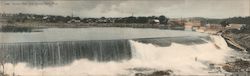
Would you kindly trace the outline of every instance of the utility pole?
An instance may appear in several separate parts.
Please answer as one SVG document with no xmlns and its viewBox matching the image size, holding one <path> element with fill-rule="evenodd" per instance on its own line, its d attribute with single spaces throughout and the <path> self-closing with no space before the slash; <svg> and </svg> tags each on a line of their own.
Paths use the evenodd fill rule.
<svg viewBox="0 0 250 76">
<path fill-rule="evenodd" d="M 71 15 L 72 19 L 74 16 L 73 9 L 72 7 Z"/>
<path fill-rule="evenodd" d="M 134 14 L 133 9 L 131 7 L 131 15 L 133 18 Z"/>
</svg>

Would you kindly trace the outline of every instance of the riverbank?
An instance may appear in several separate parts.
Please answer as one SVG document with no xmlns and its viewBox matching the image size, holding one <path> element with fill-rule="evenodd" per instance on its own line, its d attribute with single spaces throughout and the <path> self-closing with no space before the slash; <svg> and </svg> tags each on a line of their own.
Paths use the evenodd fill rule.
<svg viewBox="0 0 250 76">
<path fill-rule="evenodd" d="M 246 52 L 243 54 L 249 54 L 250 52 L 250 34 L 249 30 L 250 30 L 249 28 L 244 28 L 246 29 L 237 30 L 239 29 L 228 29 L 222 32 L 221 36 L 224 38 L 227 43 L 229 47 L 236 50 Z M 238 76 L 249 76 L 250 72 L 250 64 L 249 55 L 246 56 L 248 57 L 239 58 L 241 59 L 236 59 L 236 60 L 232 62 L 228 62 L 223 65 L 222 68 L 226 71 L 234 74 L 232 75 L 235 76 L 233 75 Z M 243 56 L 242 54 L 241 56 Z"/>
<path fill-rule="evenodd" d="M 243 27 L 239 28 L 241 29 L 230 28 L 232 27 L 219 28 L 211 29 L 207 28 L 196 30 L 196 32 L 206 33 L 212 35 L 219 35 L 219 34 L 224 38 L 227 43 L 228 46 L 233 49 L 240 51 L 246 51 L 250 52 L 250 26 L 247 26 Z"/>
<path fill-rule="evenodd" d="M 2 26 L 14 26 L 31 27 L 42 28 L 40 27 L 47 28 L 80 28 L 95 27 L 125 27 L 140 28 L 159 28 L 160 26 L 160 24 L 156 24 L 142 23 L 41 23 L 35 22 L 33 23 L 16 23 L 2 24 Z M 163 26 L 162 24 L 161 27 Z"/>
<path fill-rule="evenodd" d="M 237 50 L 245 51 L 250 52 L 250 32 L 247 32 L 239 30 L 234 29 L 230 29 L 228 30 L 227 30 L 222 33 L 222 37 L 225 38 L 225 39 L 229 46 L 230 47 Z"/>
</svg>

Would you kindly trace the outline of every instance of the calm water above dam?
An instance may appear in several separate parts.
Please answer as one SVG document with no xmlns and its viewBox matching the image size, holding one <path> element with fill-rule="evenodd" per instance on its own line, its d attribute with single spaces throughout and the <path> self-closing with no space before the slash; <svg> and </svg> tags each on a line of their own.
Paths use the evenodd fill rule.
<svg viewBox="0 0 250 76">
<path fill-rule="evenodd" d="M 20 33 L 4 33 L 0 32 L 0 43 L 8 43 L 27 42 L 46 42 L 65 41 L 70 41 L 89 40 L 105 40 L 124 39 L 129 39 L 144 38 L 148 38 L 167 37 L 174 37 L 193 36 L 208 36 L 205 34 L 203 34 L 195 32 L 188 31 L 188 32 L 168 30 L 150 29 L 144 29 L 126 28 L 48 28 L 50 29 L 45 29 L 41 30 L 44 32 Z"/>
</svg>

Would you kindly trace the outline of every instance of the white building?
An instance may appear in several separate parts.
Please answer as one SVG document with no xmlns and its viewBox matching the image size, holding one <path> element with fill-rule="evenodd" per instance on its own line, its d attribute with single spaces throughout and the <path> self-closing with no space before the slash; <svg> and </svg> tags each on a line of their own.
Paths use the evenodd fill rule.
<svg viewBox="0 0 250 76">
<path fill-rule="evenodd" d="M 72 19 L 68 21 L 66 22 L 68 23 L 80 23 L 81 21 L 76 19 Z"/>
<path fill-rule="evenodd" d="M 246 25 L 247 24 L 228 24 L 230 25 L 225 28 L 230 29 L 236 29 L 241 30 L 242 27 Z"/>
</svg>

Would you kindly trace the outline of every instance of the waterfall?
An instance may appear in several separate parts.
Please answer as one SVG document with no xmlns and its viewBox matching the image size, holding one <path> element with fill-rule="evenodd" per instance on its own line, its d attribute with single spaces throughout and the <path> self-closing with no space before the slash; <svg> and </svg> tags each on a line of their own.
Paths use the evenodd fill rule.
<svg viewBox="0 0 250 76">
<path fill-rule="evenodd" d="M 212 41 L 215 45 L 216 46 L 220 47 L 218 48 L 226 49 L 230 49 L 227 44 L 223 37 L 222 37 L 215 35 L 210 35 L 210 37 Z"/>
<path fill-rule="evenodd" d="M 38 76 L 76 76 L 74 75 L 81 76 L 91 75 L 94 76 L 133 76 L 137 72 L 144 72 L 158 70 L 165 70 L 169 69 L 173 70 L 176 75 L 214 75 L 207 72 L 211 71 L 209 68 L 209 64 L 221 64 L 225 63 L 227 57 L 232 55 L 232 50 L 227 47 L 224 40 L 219 36 L 212 36 L 212 41 L 208 40 L 203 42 L 190 42 L 190 44 L 182 44 L 174 42 L 167 46 L 159 46 L 155 44 L 150 42 L 150 40 L 145 43 L 139 40 L 103 40 L 81 41 L 75 41 L 53 42 L 42 42 L 20 43 L 15 43 L 1 44 L 0 47 L 1 51 L 7 55 L 7 61 L 5 65 L 6 69 L 5 69 L 8 74 L 16 73 L 16 75 L 27 76 L 25 75 Z M 130 70 L 134 68 L 145 68 L 150 69 L 141 71 Z M 163 38 L 160 42 L 164 41 Z M 166 40 L 170 40 L 167 37 Z"/>
<path fill-rule="evenodd" d="M 220 37 L 218 36 L 214 36 L 214 40 L 212 41 L 210 41 L 204 44 L 192 45 L 185 45 L 174 43 L 169 47 L 163 47 L 155 46 L 151 44 L 145 44 L 138 42 L 131 41 L 131 42 L 135 48 L 137 54 L 135 56 L 134 61 L 135 61 L 143 64 L 138 64 L 142 67 L 159 68 L 165 69 L 167 68 L 172 69 L 176 71 L 176 73 L 183 74 L 196 74 L 194 75 L 201 74 L 206 74 L 208 73 L 207 70 L 203 70 L 211 63 L 216 64 L 221 64 L 225 63 L 227 55 L 229 57 L 232 51 L 231 49 L 227 48 L 225 41 Z M 215 43 L 219 43 L 223 46 L 218 45 L 219 47 L 223 47 L 220 49 L 219 49 L 214 45 Z M 197 62 L 196 60 L 197 58 Z"/>
<path fill-rule="evenodd" d="M 95 40 L 91 41 L 75 41 L 55 42 L 39 42 L 19 43 L 14 43 L 0 44 L 0 47 L 1 51 L 6 57 L 7 62 L 11 63 L 16 64 L 20 62 L 26 62 L 32 67 L 39 67 L 54 66 L 58 66 L 67 64 L 71 63 L 75 60 L 85 58 L 90 60 L 103 61 L 109 61 L 113 60 L 116 61 L 130 59 L 131 55 L 130 46 L 128 40 Z"/>
</svg>

